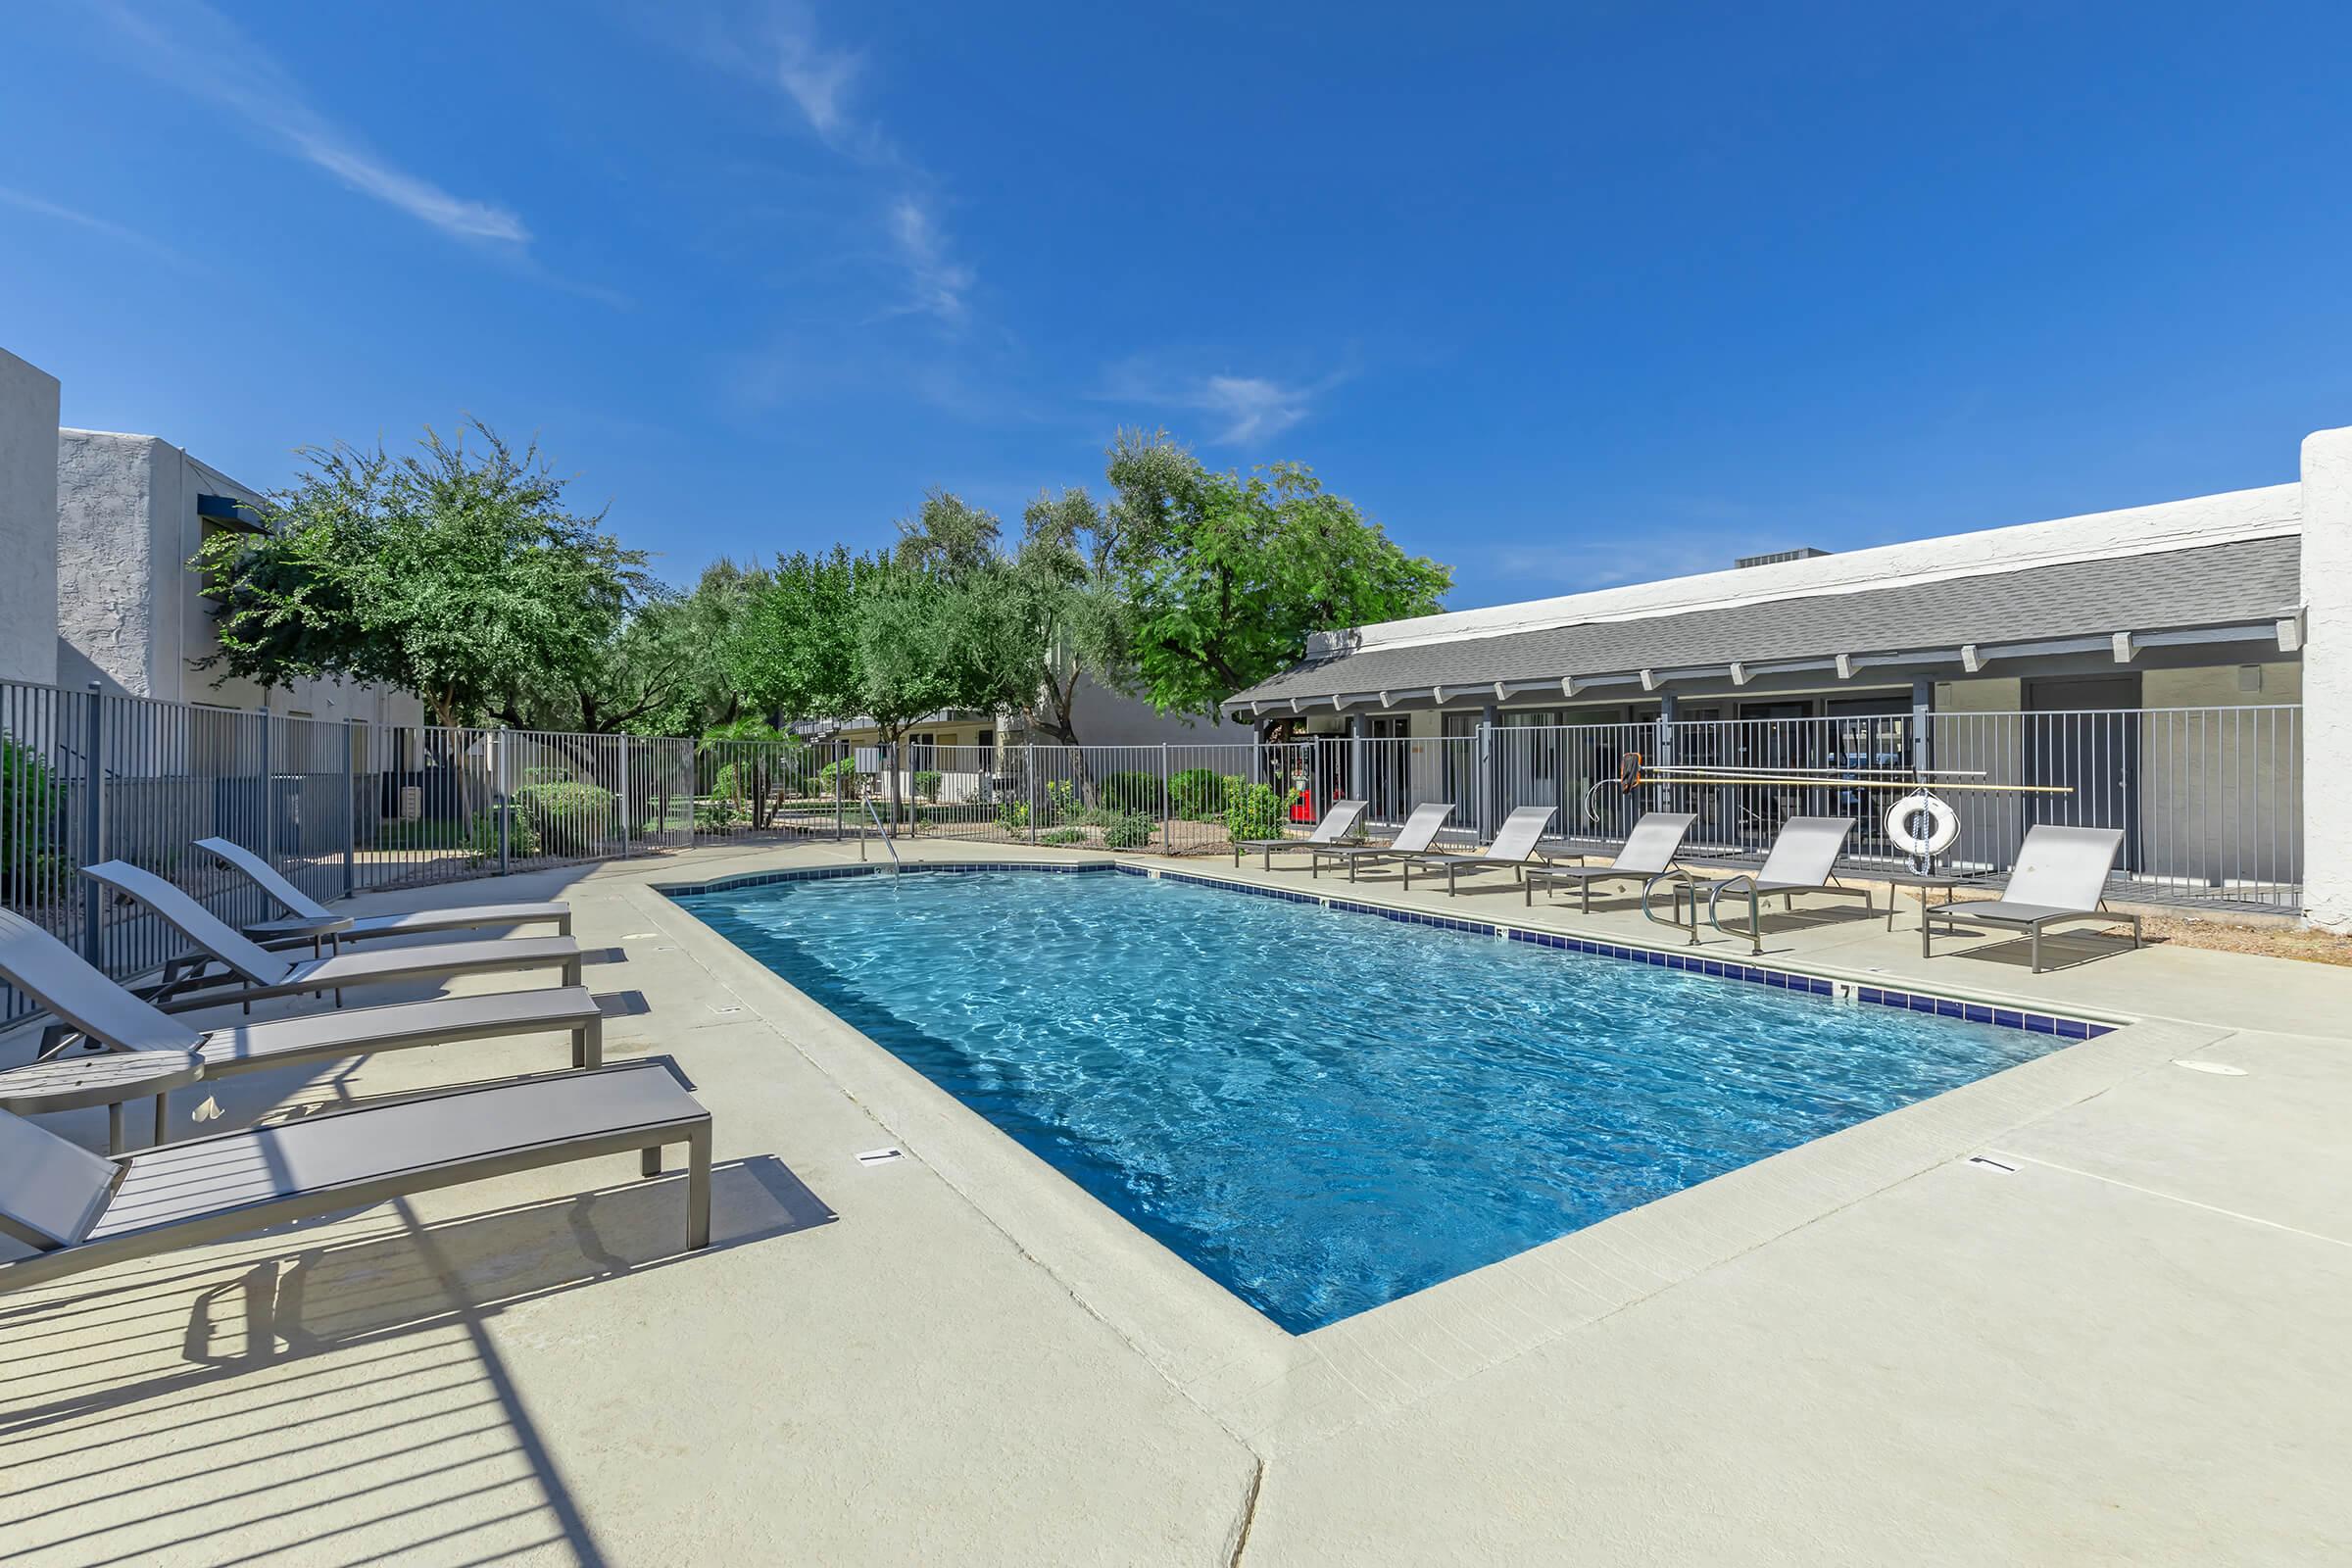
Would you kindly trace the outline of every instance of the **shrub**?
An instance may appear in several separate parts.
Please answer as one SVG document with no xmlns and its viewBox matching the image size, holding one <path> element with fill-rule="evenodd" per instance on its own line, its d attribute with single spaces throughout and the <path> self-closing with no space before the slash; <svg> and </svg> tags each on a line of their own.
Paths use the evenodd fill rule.
<svg viewBox="0 0 2352 1568">
<path fill-rule="evenodd" d="M 1109 849 L 1122 850 L 1142 848 L 1151 844 L 1155 835 L 1155 824 L 1152 817 L 1138 813 L 1127 813 L 1108 817 L 1102 825 L 1102 841 Z"/>
<path fill-rule="evenodd" d="M 510 816 L 507 847 L 510 859 L 533 858 L 541 853 L 540 837 L 531 819 L 516 804 L 506 808 Z M 498 808 L 494 807 L 490 811 L 471 817 L 466 847 L 466 853 L 474 858 L 495 862 L 499 854 Z"/>
<path fill-rule="evenodd" d="M 1087 838 L 1087 834 L 1078 828 L 1059 828 L 1041 835 L 1039 842 L 1046 845 L 1062 846 L 1084 842 Z"/>
<path fill-rule="evenodd" d="M 1228 791 L 1227 784 L 1239 785 L 1239 778 L 1229 779 L 1208 768 L 1188 768 L 1171 775 L 1168 787 L 1168 802 L 1171 814 L 1184 820 L 1204 820 L 1214 815 L 1221 809 Z"/>
<path fill-rule="evenodd" d="M 1046 793 L 1048 798 L 1049 817 L 1055 820 L 1065 819 L 1075 814 L 1075 788 L 1068 780 L 1049 780 L 1046 785 Z"/>
<path fill-rule="evenodd" d="M 72 868 L 54 843 L 60 800 L 53 772 L 45 761 L 16 740 L 0 736 L 0 896 L 29 901 L 42 887 L 63 888 L 72 885 Z"/>
<path fill-rule="evenodd" d="M 1121 814 L 1157 813 L 1161 804 L 1161 787 L 1157 775 L 1140 771 L 1117 771 L 1104 775 L 1098 796 L 1105 811 Z"/>
<path fill-rule="evenodd" d="M 1007 833 L 1023 832 L 1028 828 L 1030 820 L 1029 806 L 1024 802 L 1004 802 L 1000 805 L 997 817 L 1000 827 Z"/>
<path fill-rule="evenodd" d="M 856 778 L 856 761 L 854 757 L 845 756 L 816 769 L 815 774 L 819 787 L 845 799 L 850 793 Z"/>
<path fill-rule="evenodd" d="M 697 803 L 694 813 L 694 826 L 697 831 L 710 832 L 723 832 L 735 825 L 744 815 L 741 803 L 723 795 L 713 800 Z"/>
<path fill-rule="evenodd" d="M 615 797 L 611 791 L 583 782 L 528 784 L 516 793 L 522 813 L 549 854 L 560 856 L 581 856 L 593 853 L 613 831 Z"/>
<path fill-rule="evenodd" d="M 933 804 L 938 802 L 944 779 L 943 772 L 935 769 L 916 770 L 911 777 L 912 789 L 917 800 Z"/>
<path fill-rule="evenodd" d="M 1262 783 L 1245 785 L 1229 793 L 1225 806 L 1225 818 L 1230 838 L 1235 843 L 1280 837 L 1293 795 Z"/>
</svg>

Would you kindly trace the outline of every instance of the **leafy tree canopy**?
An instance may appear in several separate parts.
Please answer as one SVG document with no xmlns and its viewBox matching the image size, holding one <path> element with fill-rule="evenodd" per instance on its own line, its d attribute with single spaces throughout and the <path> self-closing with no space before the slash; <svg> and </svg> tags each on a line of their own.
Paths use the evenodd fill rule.
<svg viewBox="0 0 2352 1568">
<path fill-rule="evenodd" d="M 307 451 L 308 471 L 266 504 L 267 536 L 221 533 L 205 542 L 195 564 L 213 586 L 221 652 L 212 662 L 270 686 L 309 676 L 341 676 L 416 691 L 442 725 L 476 722 L 526 684 L 586 678 L 637 601 L 651 592 L 643 556 L 599 530 L 603 515 L 575 515 L 564 507 L 564 482 L 549 472 L 534 444 L 517 452 L 482 423 L 471 422 L 452 442 L 427 429 L 417 452 L 401 457 L 344 446 Z"/>
<path fill-rule="evenodd" d="M 1328 493 L 1305 466 L 1280 463 L 1244 475 L 1211 471 L 1161 432 L 1122 431 L 1110 452 L 1108 475 L 1115 496 L 1105 516 L 1113 577 L 1132 616 L 1132 664 L 1140 688 L 1162 712 L 1213 714 L 1224 698 L 1267 678 L 1303 656 L 1309 632 L 1435 612 L 1451 581 L 1448 567 L 1404 553 L 1349 501 Z"/>
</svg>

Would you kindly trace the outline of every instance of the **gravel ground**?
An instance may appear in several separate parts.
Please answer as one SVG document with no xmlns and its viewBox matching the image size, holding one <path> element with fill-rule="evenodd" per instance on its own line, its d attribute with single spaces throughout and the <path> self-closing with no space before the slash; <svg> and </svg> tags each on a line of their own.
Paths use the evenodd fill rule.
<svg viewBox="0 0 2352 1568">
<path fill-rule="evenodd" d="M 2192 948 L 2247 954 L 2352 967 L 2352 937 L 2306 928 L 2288 921 L 2237 921 L 2219 916 L 2143 910 L 2143 935 L 2147 941 Z M 1904 889 L 1902 896 L 1906 904 L 1917 903 L 1917 893 Z M 1976 898 L 1964 893 L 1960 902 L 1977 902 Z"/>
</svg>

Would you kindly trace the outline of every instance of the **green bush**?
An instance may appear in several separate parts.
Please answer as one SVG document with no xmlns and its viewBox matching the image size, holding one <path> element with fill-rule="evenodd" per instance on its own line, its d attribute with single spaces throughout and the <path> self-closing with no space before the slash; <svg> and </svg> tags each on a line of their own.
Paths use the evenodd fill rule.
<svg viewBox="0 0 2352 1568">
<path fill-rule="evenodd" d="M 1152 843 L 1156 833 L 1155 821 L 1151 817 L 1138 812 L 1110 816 L 1102 825 L 1102 841 L 1109 849 L 1120 850 L 1143 848 Z"/>
<path fill-rule="evenodd" d="M 1228 779 L 1209 768 L 1188 768 L 1171 775 L 1168 786 L 1168 802 L 1171 814 L 1183 820 L 1204 820 L 1213 816 L 1221 809 L 1228 791 L 1228 784 L 1239 785 L 1239 778 Z"/>
<path fill-rule="evenodd" d="M 55 843 L 60 798 L 54 775 L 48 763 L 14 739 L 0 736 L 0 895 L 28 901 L 42 888 L 64 888 L 72 885 L 72 868 Z"/>
<path fill-rule="evenodd" d="M 851 792 L 856 780 L 856 761 L 854 757 L 845 756 L 814 770 L 819 787 L 838 797 L 846 798 Z"/>
<path fill-rule="evenodd" d="M 1085 842 L 1088 836 L 1084 831 L 1076 828 L 1060 828 L 1042 834 L 1039 841 L 1042 845 L 1064 846 Z"/>
<path fill-rule="evenodd" d="M 615 797 L 611 791 L 583 782 L 526 784 L 516 795 L 522 809 L 518 820 L 527 821 L 547 853 L 562 857 L 590 855 L 614 834 Z"/>
<path fill-rule="evenodd" d="M 938 802 L 945 775 L 937 769 L 916 770 L 911 777 L 913 792 L 918 801 L 934 804 Z"/>
<path fill-rule="evenodd" d="M 466 853 L 476 859 L 495 862 L 499 854 L 498 815 L 495 807 L 491 811 L 471 817 L 465 846 Z M 508 838 L 508 853 L 511 860 L 537 857 L 542 852 L 539 835 L 529 816 L 517 805 L 507 808 L 511 816 Z"/>
<path fill-rule="evenodd" d="M 1237 844 L 1245 841 L 1269 839 L 1281 836 L 1293 795 L 1262 783 L 1245 785 L 1229 793 L 1225 806 L 1225 820 L 1231 840 Z"/>
<path fill-rule="evenodd" d="M 1007 833 L 1017 833 L 1028 829 L 1030 819 L 1029 806 L 1024 802 L 1004 802 L 1000 805 L 997 815 L 999 826 Z"/>
<path fill-rule="evenodd" d="M 1056 779 L 1046 782 L 1049 820 L 1064 820 L 1075 814 L 1075 788 L 1069 781 Z"/>
<path fill-rule="evenodd" d="M 697 803 L 694 812 L 694 827 L 698 832 L 722 832 L 734 826 L 745 814 L 742 804 L 734 799 L 723 795 L 713 800 Z"/>
<path fill-rule="evenodd" d="M 1157 775 L 1140 771 L 1117 771 L 1104 775 L 1098 794 L 1103 810 L 1121 814 L 1155 814 L 1161 807 L 1161 786 Z"/>
</svg>

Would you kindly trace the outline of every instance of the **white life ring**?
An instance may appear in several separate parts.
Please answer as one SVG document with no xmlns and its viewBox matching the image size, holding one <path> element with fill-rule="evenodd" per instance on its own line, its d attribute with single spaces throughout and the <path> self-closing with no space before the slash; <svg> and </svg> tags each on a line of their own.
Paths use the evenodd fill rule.
<svg viewBox="0 0 2352 1568">
<path fill-rule="evenodd" d="M 1885 829 L 1888 839 L 1896 848 L 1913 857 L 1933 857 L 1950 848 L 1959 835 L 1960 825 L 1956 812 L 1946 802 L 1931 794 L 1920 792 L 1901 797 L 1888 808 L 1885 821 Z M 1918 834 L 1911 829 L 1914 821 L 1922 812 L 1929 817 L 1932 825 L 1926 834 Z"/>
</svg>

